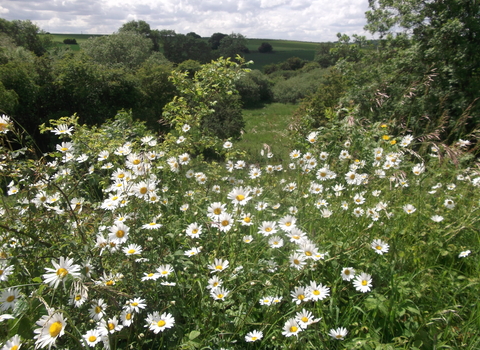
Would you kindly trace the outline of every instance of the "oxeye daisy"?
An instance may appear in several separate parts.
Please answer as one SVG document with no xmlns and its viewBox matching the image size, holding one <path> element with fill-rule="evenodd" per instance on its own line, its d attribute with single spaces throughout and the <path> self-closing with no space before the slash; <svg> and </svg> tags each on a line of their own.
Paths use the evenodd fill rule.
<svg viewBox="0 0 480 350">
<path fill-rule="evenodd" d="M 127 256 L 132 255 L 138 255 L 142 253 L 142 249 L 139 245 L 135 244 L 129 244 L 129 245 L 123 248 L 123 251 Z"/>
<path fill-rule="evenodd" d="M 141 279 L 141 281 L 154 280 L 155 280 L 161 277 L 161 275 L 157 272 L 155 273 L 144 273 L 144 275 Z"/>
<path fill-rule="evenodd" d="M 277 224 L 273 221 L 265 221 L 258 227 L 259 233 L 260 233 L 265 236 L 268 236 L 277 232 L 276 225 Z"/>
<path fill-rule="evenodd" d="M 160 274 L 160 277 L 164 278 L 170 275 L 174 270 L 172 266 L 168 264 L 166 264 L 158 267 L 156 271 Z"/>
<path fill-rule="evenodd" d="M 146 323 L 147 323 L 145 327 L 147 327 L 156 334 L 157 334 L 166 330 L 167 329 L 171 328 L 174 326 L 175 320 L 171 314 L 169 313 L 164 313 L 161 315 L 157 312 L 152 313 L 154 314 L 150 314 L 147 316 Z"/>
<path fill-rule="evenodd" d="M 221 214 L 225 212 L 226 208 L 226 205 L 219 202 L 214 202 L 207 208 L 208 213 L 207 215 L 213 219 L 216 220 L 220 217 Z"/>
<path fill-rule="evenodd" d="M 124 327 L 128 327 L 132 324 L 134 316 L 134 315 L 133 311 L 129 308 L 124 310 L 123 310 L 120 316 L 122 323 Z"/>
<path fill-rule="evenodd" d="M 149 223 L 142 225 L 142 228 L 145 229 L 150 230 L 157 229 L 161 227 L 162 227 L 162 225 L 158 223 L 154 220 Z"/>
<path fill-rule="evenodd" d="M 389 245 L 381 240 L 379 239 L 375 239 L 371 244 L 371 248 L 374 249 L 377 254 L 383 255 L 383 254 L 388 252 L 389 248 Z"/>
<path fill-rule="evenodd" d="M 354 269 L 351 267 L 345 267 L 344 269 L 343 267 L 341 274 L 342 280 L 347 281 L 348 281 L 352 280 L 355 276 L 355 269 Z"/>
<path fill-rule="evenodd" d="M 247 243 L 251 243 L 253 241 L 253 237 L 250 235 L 245 235 L 247 236 L 243 236 L 242 241 L 243 239 L 243 242 Z"/>
<path fill-rule="evenodd" d="M 311 300 L 315 301 L 322 300 L 329 296 L 330 292 L 330 288 L 327 287 L 322 284 L 317 284 L 316 282 L 312 281 L 311 281 L 309 286 L 306 288 L 306 292 L 308 296 L 308 299 Z"/>
<path fill-rule="evenodd" d="M 469 254 L 470 256 L 471 251 L 469 250 L 465 250 L 467 251 L 462 251 L 458 256 L 459 258 L 463 258 L 468 256 Z"/>
<path fill-rule="evenodd" d="M 371 275 L 370 275 L 366 273 L 360 273 L 362 274 L 356 276 L 354 281 L 353 283 L 357 291 L 359 291 L 363 293 L 369 292 L 371 290 L 372 284 L 372 280 Z"/>
<path fill-rule="evenodd" d="M 126 308 L 130 308 L 133 311 L 138 312 L 136 313 L 140 312 L 141 309 L 145 309 L 147 305 L 145 302 L 145 300 L 140 298 L 135 298 L 127 301 L 126 306 Z"/>
<path fill-rule="evenodd" d="M 189 256 L 189 257 L 192 256 L 196 255 L 201 252 L 201 248 L 198 248 L 194 247 L 184 252 L 184 255 Z"/>
<path fill-rule="evenodd" d="M 300 325 L 298 323 L 294 318 L 290 318 L 292 319 L 287 320 L 283 328 L 282 334 L 287 337 L 294 336 L 292 335 L 298 336 L 298 333 L 303 330 L 302 329 Z"/>
<path fill-rule="evenodd" d="M 268 306 L 272 304 L 273 300 L 273 297 L 267 296 L 262 298 L 259 301 L 260 305 Z"/>
<path fill-rule="evenodd" d="M 223 281 L 216 276 L 214 276 L 208 280 L 208 284 L 206 288 L 209 289 L 214 289 L 222 285 Z"/>
<path fill-rule="evenodd" d="M 411 214 L 416 211 L 416 209 L 413 205 L 409 204 L 405 204 L 407 205 L 403 206 L 403 210 L 408 214 Z"/>
<path fill-rule="evenodd" d="M 22 344 L 21 341 L 19 334 L 15 335 L 6 342 L 5 345 L 0 349 L 5 350 L 18 350 L 20 349 Z"/>
<path fill-rule="evenodd" d="M 98 321 L 102 319 L 105 314 L 106 304 L 102 298 L 101 298 L 97 300 L 94 300 L 92 306 L 89 310 L 90 317 L 95 320 Z"/>
<path fill-rule="evenodd" d="M 303 302 L 309 301 L 310 300 L 308 296 L 308 294 L 305 288 L 306 287 L 299 286 L 301 287 L 295 287 L 294 292 L 293 290 L 290 294 L 292 297 L 292 301 L 296 303 L 298 305 Z"/>
<path fill-rule="evenodd" d="M 245 339 L 246 342 L 254 342 L 263 338 L 263 332 L 255 330 L 255 331 L 250 332 L 246 334 Z"/>
<path fill-rule="evenodd" d="M 228 213 L 222 213 L 218 218 L 217 226 L 220 231 L 224 232 L 228 232 L 231 228 L 234 222 L 233 219 L 232 215 L 231 215 Z"/>
<path fill-rule="evenodd" d="M 211 289 L 210 293 L 213 299 L 216 300 L 220 300 L 224 301 L 226 296 L 231 292 L 222 287 L 218 287 L 216 288 Z"/>
<path fill-rule="evenodd" d="M 40 318 L 36 323 L 40 328 L 34 330 L 35 335 L 33 339 L 36 339 L 35 348 L 42 348 L 47 347 L 51 348 L 52 345 L 55 345 L 56 340 L 60 337 L 65 333 L 66 319 L 64 319 L 63 314 L 58 312 L 51 315 L 45 315 Z"/>
<path fill-rule="evenodd" d="M 208 267 L 211 271 L 211 273 L 220 272 L 226 269 L 229 265 L 229 261 L 215 258 L 213 264 L 208 265 Z"/>
<path fill-rule="evenodd" d="M 61 257 L 58 263 L 52 259 L 52 263 L 55 269 L 49 268 L 44 268 L 49 272 L 43 275 L 44 282 L 57 289 L 58 284 L 64 281 L 68 276 L 72 276 L 74 278 L 80 278 L 81 274 L 80 272 L 81 268 L 79 265 L 73 264 L 73 259 L 63 258 L 65 257 Z"/>
<path fill-rule="evenodd" d="M 333 339 L 340 340 L 344 340 L 344 339 L 348 333 L 348 332 L 345 328 L 341 327 L 338 327 L 340 328 L 330 330 L 329 334 Z"/>
<path fill-rule="evenodd" d="M 295 268 L 298 270 L 302 270 L 306 263 L 305 258 L 306 257 L 302 254 L 294 253 L 290 256 L 289 261 L 290 259 L 290 266 Z"/>
<path fill-rule="evenodd" d="M 1 261 L 0 264 L 0 281 L 6 281 L 8 280 L 8 276 L 12 274 L 13 272 L 14 266 L 12 265 L 7 266 L 6 262 L 5 261 Z"/>
<path fill-rule="evenodd" d="M 116 243 L 117 244 L 121 244 L 126 242 L 128 238 L 129 231 L 129 227 L 124 224 L 121 222 L 116 224 L 110 228 L 109 239 L 111 241 Z"/>
<path fill-rule="evenodd" d="M 202 226 L 197 223 L 192 223 L 190 224 L 189 224 L 186 230 L 186 233 L 189 237 L 194 238 L 199 238 L 201 233 L 202 233 Z"/>
<path fill-rule="evenodd" d="M 98 329 L 88 330 L 87 332 L 83 337 L 88 346 L 93 347 L 95 347 L 101 340 L 101 334 L 99 330 Z"/>
<path fill-rule="evenodd" d="M 446 199 L 444 202 L 444 206 L 449 209 L 453 209 L 455 206 L 455 205 L 454 201 L 450 199 Z"/>
<path fill-rule="evenodd" d="M 231 200 L 233 204 L 242 206 L 246 205 L 251 198 L 249 189 L 242 187 L 237 187 L 239 188 L 234 188 L 227 196 L 227 198 Z"/>
<path fill-rule="evenodd" d="M 20 292 L 18 289 L 14 288 L 10 288 L 3 290 L 3 291 L 0 296 L 0 311 L 4 311 L 10 309 L 14 309 L 15 305 L 18 300 L 20 296 Z"/>
<path fill-rule="evenodd" d="M 283 246 L 283 239 L 278 236 L 272 236 L 269 240 L 268 242 L 271 248 L 279 248 Z"/>
<path fill-rule="evenodd" d="M 317 322 L 321 320 L 321 318 L 315 318 L 311 312 L 304 309 L 302 309 L 302 311 L 296 313 L 295 318 L 295 319 L 301 327 L 302 329 L 306 329 L 309 325 Z"/>
</svg>

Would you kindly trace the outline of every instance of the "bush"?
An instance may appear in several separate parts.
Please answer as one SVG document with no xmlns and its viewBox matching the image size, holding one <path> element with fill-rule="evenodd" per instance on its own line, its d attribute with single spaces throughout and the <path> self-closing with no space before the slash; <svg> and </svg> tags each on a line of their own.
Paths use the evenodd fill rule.
<svg viewBox="0 0 480 350">
<path fill-rule="evenodd" d="M 64 39 L 63 42 L 64 44 L 73 45 L 77 45 L 77 43 L 76 39 Z"/>
<path fill-rule="evenodd" d="M 310 94 L 314 93 L 317 89 L 320 80 L 326 71 L 320 68 L 321 69 L 316 69 L 309 72 L 301 73 L 289 79 L 278 82 L 272 89 L 273 93 L 274 101 L 284 103 L 296 103 Z"/>
<path fill-rule="evenodd" d="M 253 70 L 239 79 L 236 84 L 236 88 L 240 95 L 244 107 L 251 107 L 261 102 L 267 102 L 271 100 L 273 96 L 271 88 L 272 88 L 272 82 L 262 73 L 258 70 Z"/>
<path fill-rule="evenodd" d="M 273 49 L 272 45 L 267 42 L 264 42 L 259 46 L 258 51 L 261 53 L 270 53 L 274 50 Z"/>
</svg>

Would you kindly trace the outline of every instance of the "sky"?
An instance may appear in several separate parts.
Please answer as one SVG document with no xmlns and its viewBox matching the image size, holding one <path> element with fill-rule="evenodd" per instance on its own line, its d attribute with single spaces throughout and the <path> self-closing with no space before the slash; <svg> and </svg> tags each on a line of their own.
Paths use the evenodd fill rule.
<svg viewBox="0 0 480 350">
<path fill-rule="evenodd" d="M 217 32 L 228 34 L 239 33 L 249 38 L 274 39 L 282 39 L 319 42 L 336 41 L 336 33 L 351 35 L 356 34 L 370 36 L 362 29 L 366 22 L 365 13 L 368 9 L 368 0 L 133 0 L 0 0 L 0 17 L 9 20 L 30 20 L 46 31 L 53 33 L 111 34 L 116 31 L 125 23 L 132 20 L 143 20 L 150 24 L 151 29 L 173 29 L 177 33 L 194 32 L 204 37 L 208 37 Z"/>
</svg>

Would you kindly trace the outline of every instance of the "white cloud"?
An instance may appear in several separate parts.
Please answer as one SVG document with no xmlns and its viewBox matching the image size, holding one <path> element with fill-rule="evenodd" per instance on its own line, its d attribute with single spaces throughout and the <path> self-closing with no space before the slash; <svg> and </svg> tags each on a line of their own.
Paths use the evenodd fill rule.
<svg viewBox="0 0 480 350">
<path fill-rule="evenodd" d="M 195 32 L 203 36 L 209 36 L 215 32 L 232 33 L 241 33 L 248 38 L 287 39 L 310 41 L 335 41 L 337 31 L 350 35 L 355 33 L 365 35 L 363 27 L 366 23 L 364 14 L 368 7 L 368 0 L 198 0 L 47 0 L 7 1 L 0 8 L 3 17 L 9 20 L 18 19 L 30 19 L 43 29 L 53 33 L 75 33 L 108 34 L 117 30 L 125 23 L 131 20 L 144 20 L 149 23 L 152 29 L 172 29 L 179 33 Z"/>
</svg>

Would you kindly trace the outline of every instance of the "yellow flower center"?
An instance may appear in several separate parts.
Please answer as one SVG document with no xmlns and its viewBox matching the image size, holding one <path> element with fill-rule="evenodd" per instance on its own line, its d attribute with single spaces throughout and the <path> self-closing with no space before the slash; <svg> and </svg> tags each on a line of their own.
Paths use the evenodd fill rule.
<svg viewBox="0 0 480 350">
<path fill-rule="evenodd" d="M 129 251 L 128 249 L 128 254 L 133 254 L 137 251 L 134 249 L 130 249 Z"/>
<path fill-rule="evenodd" d="M 246 217 L 243 219 L 245 221 L 243 222 L 250 223 L 251 221 L 250 217 Z"/>
<path fill-rule="evenodd" d="M 64 278 L 68 273 L 68 272 L 65 268 L 62 268 L 58 269 L 56 273 L 60 278 Z"/>
<path fill-rule="evenodd" d="M 215 215 L 220 215 L 221 213 L 221 209 L 219 208 L 215 208 L 213 211 Z"/>
<path fill-rule="evenodd" d="M 132 302 L 131 305 L 132 306 L 136 307 L 137 305 L 138 307 L 138 303 L 136 302 Z"/>
<path fill-rule="evenodd" d="M 198 229 L 193 229 L 192 232 L 192 234 L 194 234 L 198 233 Z"/>
<path fill-rule="evenodd" d="M 97 339 L 97 337 L 93 335 L 92 335 L 88 338 L 89 342 L 95 342 Z"/>
<path fill-rule="evenodd" d="M 7 297 L 6 301 L 8 302 L 12 302 L 15 298 L 15 296 L 13 295 L 11 295 Z"/>
<path fill-rule="evenodd" d="M 236 196 L 236 200 L 239 201 L 241 201 L 245 199 L 245 196 L 240 194 Z"/>
<path fill-rule="evenodd" d="M 62 151 L 64 152 L 68 150 L 68 148 L 64 147 L 62 147 L 61 150 Z"/>
<path fill-rule="evenodd" d="M 301 321 L 302 319 L 302 322 L 306 323 L 310 320 L 308 318 L 304 316 L 305 317 L 302 317 Z"/>
<path fill-rule="evenodd" d="M 143 195 L 144 194 L 146 194 L 148 190 L 147 187 L 144 187 L 140 188 L 139 192 Z"/>
<path fill-rule="evenodd" d="M 298 240 L 296 239 L 300 239 L 300 236 L 296 235 L 294 236 L 292 236 L 292 238 Z"/>
<path fill-rule="evenodd" d="M 162 327 L 166 325 L 166 322 L 163 320 L 161 320 L 157 322 L 157 325 L 160 327 Z"/>
<path fill-rule="evenodd" d="M 213 287 L 216 287 L 220 284 L 218 282 L 214 282 L 213 285 Z"/>
<path fill-rule="evenodd" d="M 228 221 L 230 220 L 223 220 L 221 223 L 222 226 L 228 226 L 230 222 Z"/>
<path fill-rule="evenodd" d="M 109 323 L 108 326 L 109 330 L 114 330 L 115 326 L 113 323 Z"/>
<path fill-rule="evenodd" d="M 61 331 L 63 327 L 63 324 L 59 321 L 55 322 L 49 327 L 49 333 L 52 338 L 54 338 L 58 336 Z"/>
<path fill-rule="evenodd" d="M 130 320 L 132 318 L 132 314 L 131 313 L 127 313 L 125 316 L 126 321 L 127 320 Z"/>
<path fill-rule="evenodd" d="M 342 335 L 338 334 L 336 336 L 337 339 L 341 339 L 342 337 Z"/>
<path fill-rule="evenodd" d="M 48 199 L 44 196 L 42 196 L 41 198 L 40 196 L 40 201 L 43 202 L 44 202 Z"/>
<path fill-rule="evenodd" d="M 328 175 L 324 172 L 322 172 L 318 175 L 320 175 L 320 177 L 325 177 Z"/>
<path fill-rule="evenodd" d="M 165 270 L 160 273 L 163 275 L 168 274 L 168 271 Z"/>
<path fill-rule="evenodd" d="M 81 295 L 76 295 L 75 297 L 75 301 L 77 301 L 81 300 Z"/>
<path fill-rule="evenodd" d="M 125 174 L 121 173 L 117 176 L 117 177 L 121 179 L 125 177 Z"/>
<path fill-rule="evenodd" d="M 294 333 L 299 329 L 297 327 L 293 326 L 290 327 L 290 332 Z"/>
<path fill-rule="evenodd" d="M 218 265 L 214 268 L 217 270 L 222 270 L 223 268 L 223 266 L 222 265 Z"/>
<path fill-rule="evenodd" d="M 301 263 L 300 262 L 298 259 L 294 259 L 293 262 L 296 266 L 297 265 Z"/>
<path fill-rule="evenodd" d="M 289 227 L 289 225 L 290 227 L 292 223 L 291 222 L 287 222 L 286 224 L 285 222 L 285 226 Z"/>
<path fill-rule="evenodd" d="M 17 350 L 18 349 L 18 345 L 14 345 L 14 346 L 9 349 L 11 350 Z"/>
<path fill-rule="evenodd" d="M 310 251 L 306 251 L 305 254 L 307 256 L 312 256 L 312 253 Z"/>
<path fill-rule="evenodd" d="M 302 300 L 306 297 L 302 294 L 297 297 L 299 299 L 297 300 Z"/>
<path fill-rule="evenodd" d="M 133 162 L 134 165 L 136 165 L 140 164 L 141 161 L 139 159 L 135 159 Z"/>
<path fill-rule="evenodd" d="M 95 313 L 98 314 L 102 312 L 102 308 L 100 306 L 96 306 L 94 310 Z"/>
<path fill-rule="evenodd" d="M 376 248 L 377 250 L 381 250 L 383 248 L 379 245 L 377 245 Z"/>
<path fill-rule="evenodd" d="M 216 296 L 220 299 L 224 297 L 224 295 L 223 294 L 219 294 Z"/>
<path fill-rule="evenodd" d="M 253 341 L 255 341 L 259 338 L 256 337 L 252 337 L 251 340 Z"/>
<path fill-rule="evenodd" d="M 365 286 L 369 283 L 368 282 L 367 280 L 363 280 L 361 284 L 363 285 L 361 286 Z"/>
<path fill-rule="evenodd" d="M 266 228 L 265 229 L 266 232 L 271 232 L 272 230 L 272 228 L 270 227 L 268 227 Z"/>
<path fill-rule="evenodd" d="M 150 273 L 146 276 L 151 277 L 155 274 L 154 273 Z"/>
<path fill-rule="evenodd" d="M 126 233 L 122 230 L 118 230 L 116 233 L 116 237 L 119 238 L 123 238 L 125 234 Z"/>
<path fill-rule="evenodd" d="M 345 270 L 344 273 L 346 275 L 350 275 L 350 270 Z"/>
<path fill-rule="evenodd" d="M 315 295 L 320 295 L 321 294 L 319 290 L 314 290 L 313 293 Z"/>
</svg>

